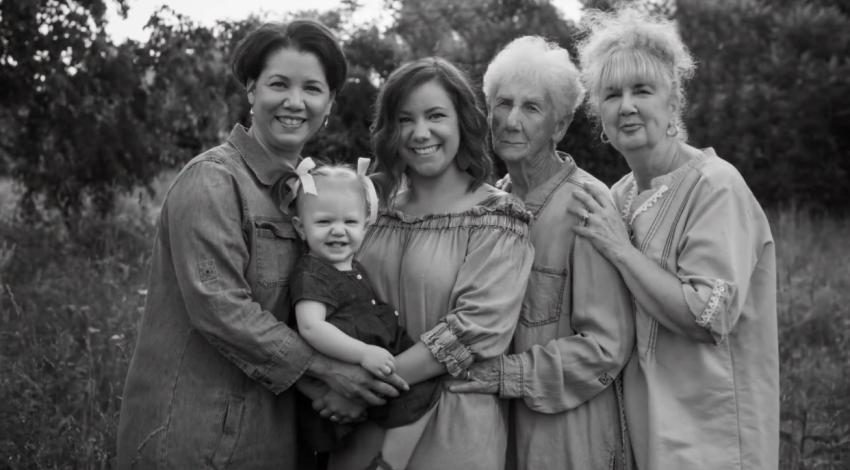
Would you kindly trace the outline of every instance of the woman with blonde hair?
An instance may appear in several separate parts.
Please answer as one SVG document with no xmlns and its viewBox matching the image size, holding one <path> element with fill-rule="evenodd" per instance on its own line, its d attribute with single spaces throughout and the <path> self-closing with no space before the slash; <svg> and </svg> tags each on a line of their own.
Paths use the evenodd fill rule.
<svg viewBox="0 0 850 470">
<path fill-rule="evenodd" d="M 625 412 L 635 457 L 640 469 L 774 469 L 778 467 L 779 391 L 775 258 L 774 244 L 766 216 L 738 171 L 710 148 L 700 149 L 687 144 L 682 123 L 685 81 L 692 76 L 695 64 L 672 22 L 626 9 L 614 13 L 590 15 L 590 34 L 579 46 L 584 81 L 589 93 L 589 108 L 602 125 L 601 139 L 623 155 L 631 171 L 612 187 L 614 203 L 595 187 L 589 186 L 575 197 L 584 204 L 573 210 L 584 222 L 575 232 L 591 241 L 618 269 L 634 298 L 637 346 L 624 372 Z"/>
</svg>

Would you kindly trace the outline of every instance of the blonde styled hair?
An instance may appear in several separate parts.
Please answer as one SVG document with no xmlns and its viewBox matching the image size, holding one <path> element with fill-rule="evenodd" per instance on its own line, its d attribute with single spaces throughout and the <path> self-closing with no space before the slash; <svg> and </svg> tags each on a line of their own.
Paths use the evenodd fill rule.
<svg viewBox="0 0 850 470">
<path fill-rule="evenodd" d="M 674 22 L 665 18 L 650 15 L 632 8 L 623 8 L 610 12 L 591 11 L 581 21 L 588 34 L 578 45 L 583 81 L 589 92 L 588 104 L 593 115 L 597 115 L 604 86 L 621 84 L 636 77 L 656 79 L 669 86 L 670 92 L 675 104 L 675 120 L 679 124 L 686 102 L 683 84 L 693 76 L 696 66 L 692 56 L 683 42 Z"/>
<path fill-rule="evenodd" d="M 316 167 L 308 172 L 315 179 L 322 178 L 357 182 L 358 196 L 362 199 L 367 218 L 373 211 L 377 211 L 378 207 L 371 207 L 370 201 L 368 196 L 370 181 L 368 181 L 368 176 L 358 174 L 351 166 L 343 164 L 324 164 Z M 294 204 L 296 210 L 296 214 L 302 214 L 302 202 L 305 197 L 314 196 L 309 194 L 305 194 L 303 185 L 299 185 Z M 322 191 L 318 191 L 320 195 Z"/>
<path fill-rule="evenodd" d="M 491 61 L 483 77 L 483 89 L 488 107 L 489 107 L 496 91 L 503 83 L 514 81 L 526 82 L 543 89 L 555 104 L 556 117 L 560 119 L 572 115 L 583 100 L 585 90 L 582 84 L 579 70 L 573 62 L 568 51 L 557 44 L 546 40 L 539 36 L 522 36 L 508 43 Z"/>
</svg>

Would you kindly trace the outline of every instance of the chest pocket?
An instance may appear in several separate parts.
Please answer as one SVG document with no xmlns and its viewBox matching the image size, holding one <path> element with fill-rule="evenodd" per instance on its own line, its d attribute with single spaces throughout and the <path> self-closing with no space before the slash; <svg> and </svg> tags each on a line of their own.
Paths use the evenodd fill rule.
<svg viewBox="0 0 850 470">
<path fill-rule="evenodd" d="M 536 265 L 531 270 L 526 294 L 523 301 L 520 320 L 523 325 L 531 327 L 543 325 L 558 321 L 561 316 L 565 293 L 565 288 L 569 272 L 565 270 L 557 270 Z"/>
<path fill-rule="evenodd" d="M 287 221 L 267 218 L 257 217 L 254 221 L 254 238 L 256 278 L 260 286 L 269 288 L 282 286 L 288 284 L 288 279 L 301 250 L 301 243 L 291 223 Z"/>
</svg>

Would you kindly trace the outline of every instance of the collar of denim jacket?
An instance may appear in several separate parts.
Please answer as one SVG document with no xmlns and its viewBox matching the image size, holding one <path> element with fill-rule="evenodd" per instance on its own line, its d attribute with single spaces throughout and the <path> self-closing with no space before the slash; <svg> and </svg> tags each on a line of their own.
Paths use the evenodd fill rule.
<svg viewBox="0 0 850 470">
<path fill-rule="evenodd" d="M 249 130 L 240 124 L 236 124 L 232 130 L 227 140 L 232 145 L 238 150 L 246 164 L 255 175 L 261 183 L 267 186 L 271 186 L 277 182 L 283 175 L 294 173 L 294 168 L 284 162 L 269 155 L 254 137 L 250 135 Z"/>
</svg>

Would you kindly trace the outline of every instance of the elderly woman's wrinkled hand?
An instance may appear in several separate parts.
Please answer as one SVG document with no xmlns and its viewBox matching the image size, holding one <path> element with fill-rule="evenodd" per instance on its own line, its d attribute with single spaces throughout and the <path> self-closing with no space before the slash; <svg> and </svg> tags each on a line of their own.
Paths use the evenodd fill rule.
<svg viewBox="0 0 850 470">
<path fill-rule="evenodd" d="M 322 417 L 338 423 L 344 424 L 361 421 L 365 419 L 365 415 L 366 403 L 358 399 L 349 399 L 339 394 L 331 389 L 320 398 L 313 400 L 312 406 Z"/>
<path fill-rule="evenodd" d="M 577 234 L 590 240 L 594 246 L 598 250 L 609 260 L 613 260 L 625 250 L 632 248 L 629 232 L 616 207 L 606 190 L 590 184 L 584 184 L 584 191 L 578 190 L 572 195 L 579 203 L 570 207 L 567 211 L 578 217 L 581 223 L 573 228 Z"/>
<path fill-rule="evenodd" d="M 480 362 L 474 363 L 461 378 L 467 379 L 465 382 L 458 383 L 450 386 L 450 391 L 458 393 L 469 393 L 498 394 L 501 377 L 501 369 L 499 357 Z"/>
</svg>

